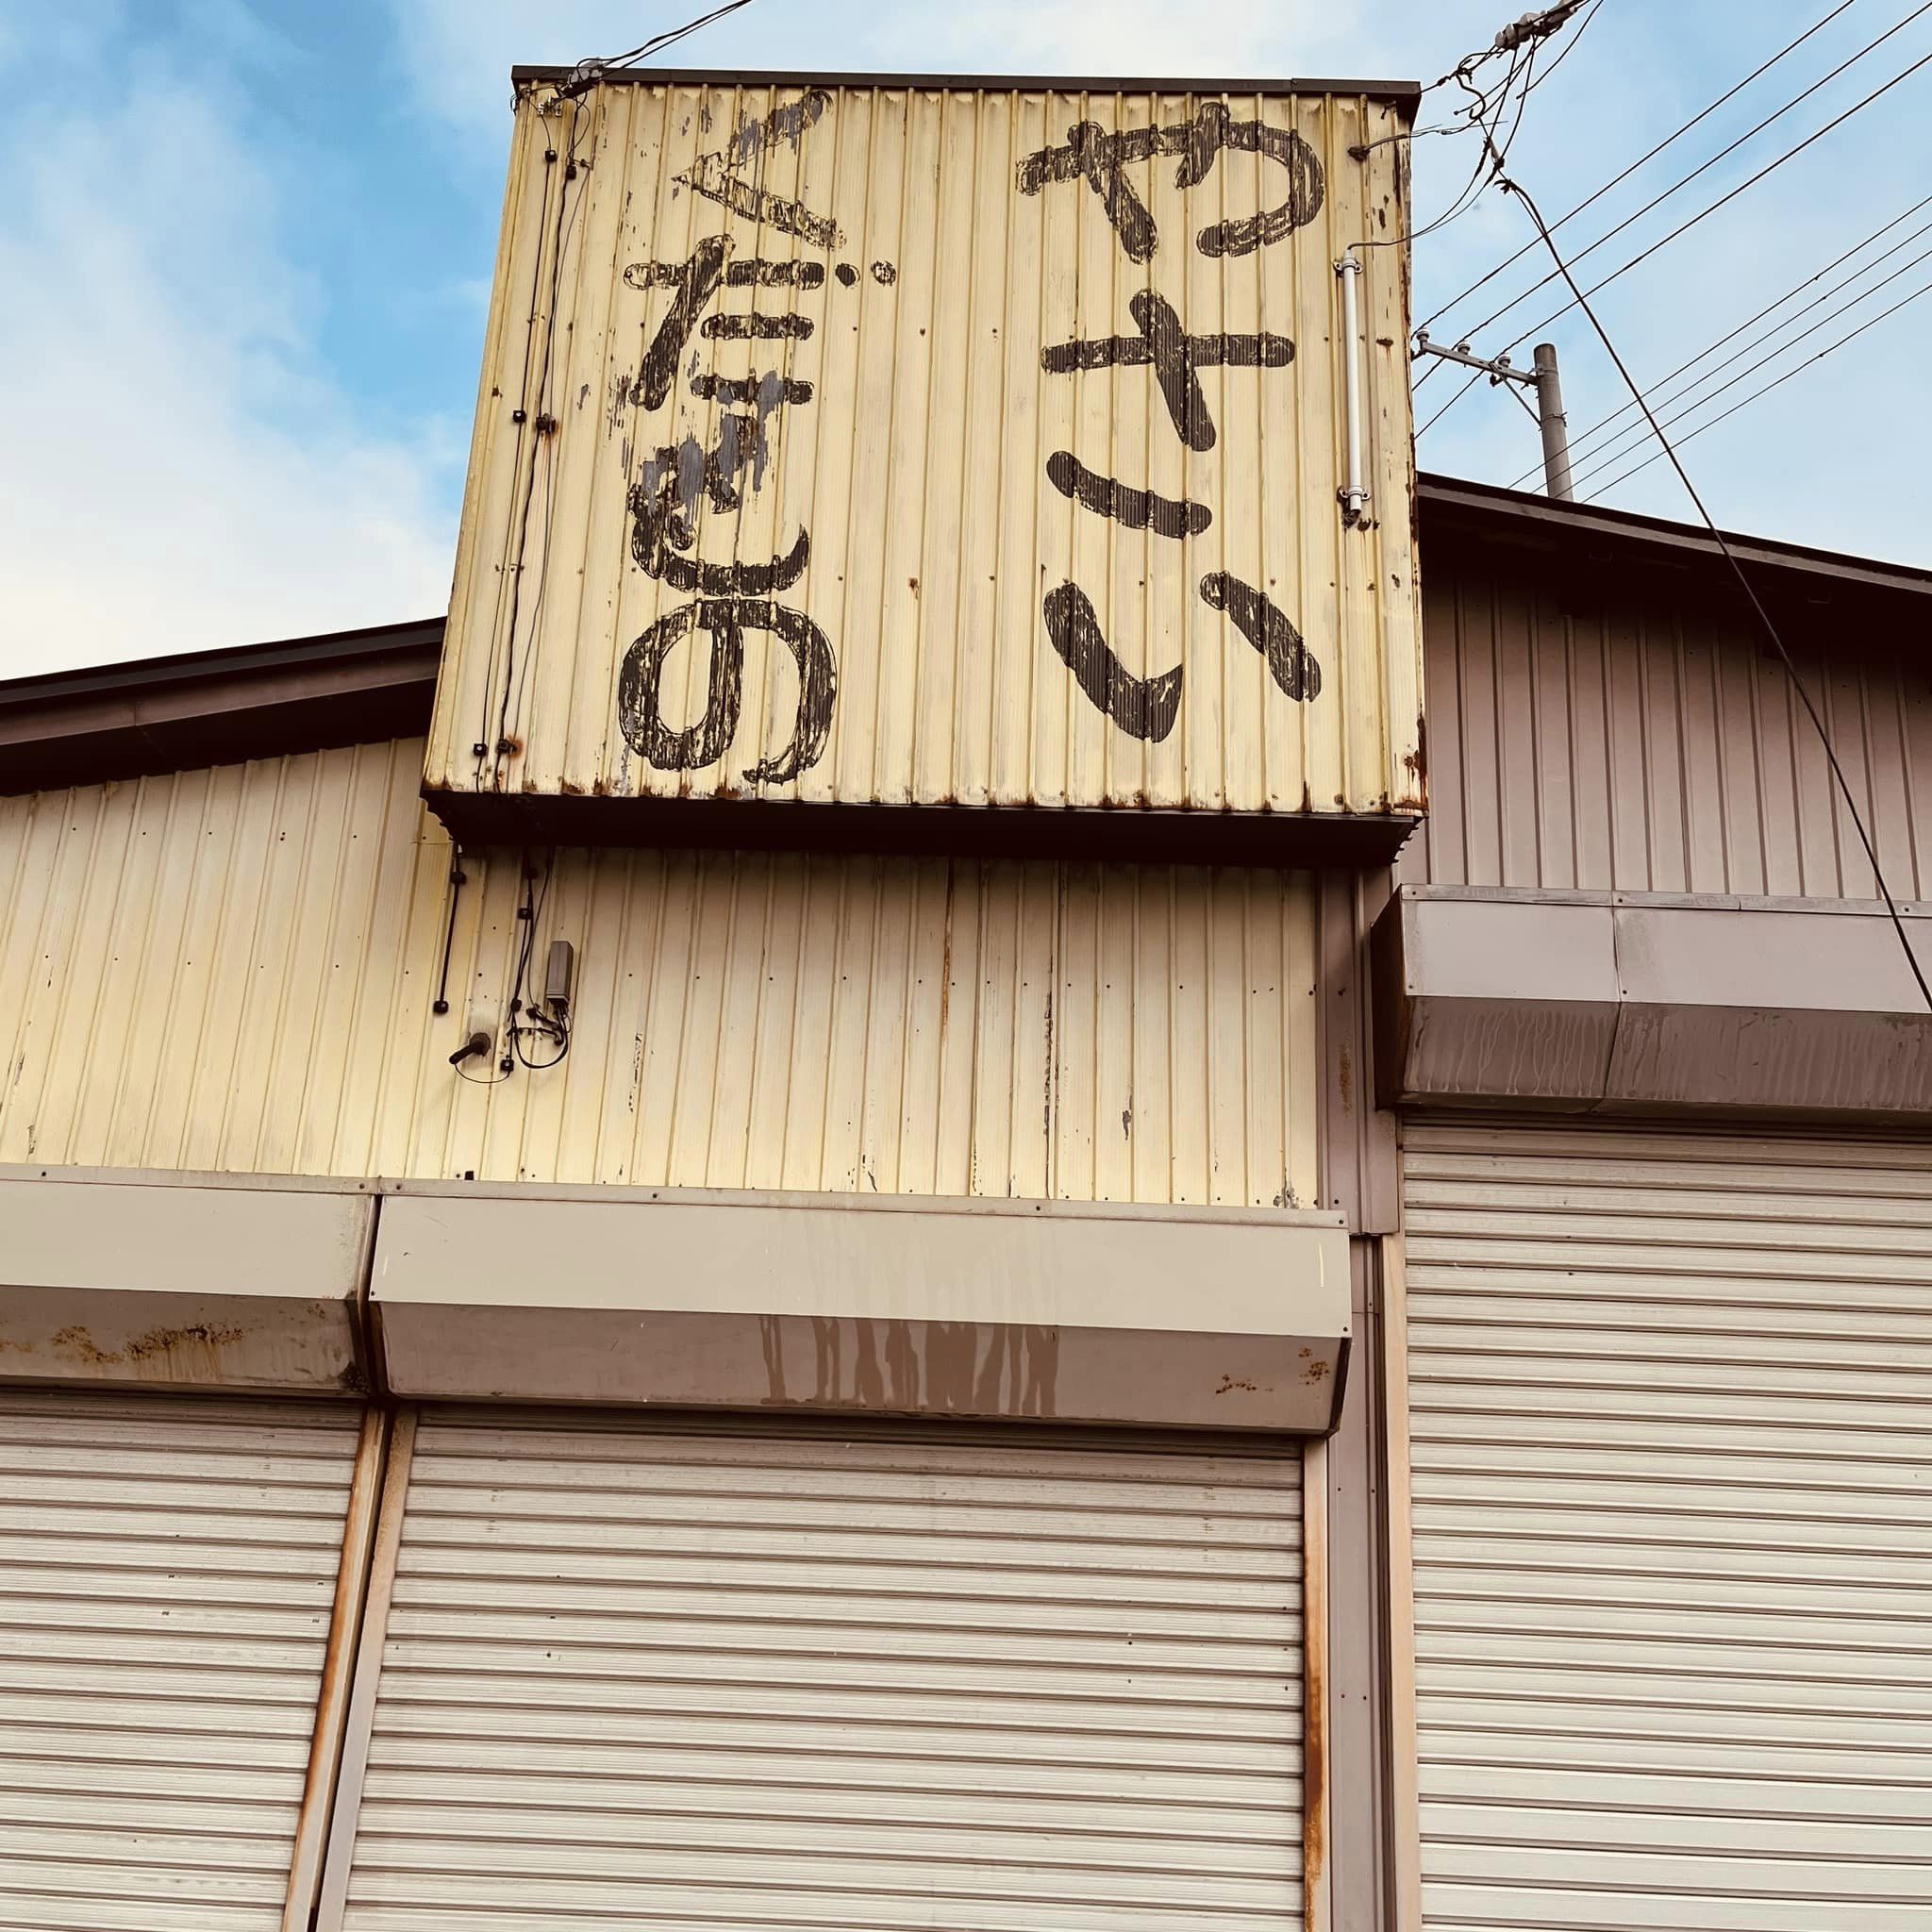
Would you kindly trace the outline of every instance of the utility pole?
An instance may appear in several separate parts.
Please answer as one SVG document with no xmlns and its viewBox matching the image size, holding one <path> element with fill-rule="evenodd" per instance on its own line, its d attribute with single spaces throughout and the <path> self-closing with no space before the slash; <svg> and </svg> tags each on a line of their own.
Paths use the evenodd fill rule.
<svg viewBox="0 0 1932 1932">
<path fill-rule="evenodd" d="M 1547 342 L 1535 345 L 1533 362 L 1538 415 L 1543 451 L 1547 495 L 1558 501 L 1574 500 L 1566 415 L 1564 411 L 1556 347 Z"/>
<path fill-rule="evenodd" d="M 1546 342 L 1535 346 L 1531 370 L 1515 368 L 1507 354 L 1490 360 L 1474 355 L 1467 341 L 1448 349 L 1432 342 L 1424 330 L 1417 334 L 1416 357 L 1430 355 L 1467 366 L 1488 375 L 1491 385 L 1514 384 L 1535 391 L 1536 408 L 1523 405 L 1538 423 L 1543 448 L 1546 493 L 1555 500 L 1571 501 L 1574 497 L 1566 418 L 1563 408 L 1556 346 Z"/>
</svg>

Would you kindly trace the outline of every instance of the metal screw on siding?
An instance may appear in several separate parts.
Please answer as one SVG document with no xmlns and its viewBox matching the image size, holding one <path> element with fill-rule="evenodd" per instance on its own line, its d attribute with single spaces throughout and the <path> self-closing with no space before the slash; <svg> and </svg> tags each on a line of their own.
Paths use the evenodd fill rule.
<svg viewBox="0 0 1932 1932">
<path fill-rule="evenodd" d="M 526 421 L 526 411 L 520 407 L 512 410 L 512 422 L 520 425 Z"/>
<path fill-rule="evenodd" d="M 538 435 L 547 435 L 554 432 L 558 426 L 558 420 L 552 415 L 546 412 L 539 414 L 535 421 L 534 427 Z"/>
<path fill-rule="evenodd" d="M 498 755 L 508 756 L 513 754 L 517 748 L 515 741 L 508 738 L 503 738 L 498 741 L 495 748 Z"/>
</svg>

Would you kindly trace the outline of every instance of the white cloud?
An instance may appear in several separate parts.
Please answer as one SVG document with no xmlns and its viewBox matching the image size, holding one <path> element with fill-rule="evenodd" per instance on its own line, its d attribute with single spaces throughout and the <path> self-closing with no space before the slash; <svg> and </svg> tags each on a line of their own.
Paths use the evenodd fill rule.
<svg viewBox="0 0 1932 1932">
<path fill-rule="evenodd" d="M 0 462 L 0 676 L 346 627 L 435 612 L 446 602 L 454 532 L 437 487 L 450 456 L 446 427 L 408 443 L 362 428 L 354 403 L 329 377 L 311 327 L 322 291 L 283 251 L 272 172 L 237 134 L 228 76 L 200 66 L 192 78 L 139 55 L 91 66 L 88 88 L 34 90 L 0 136 L 9 192 L 0 214 L 0 359 L 10 373 L 7 455 Z"/>
<path fill-rule="evenodd" d="M 915 68 L 970 67 L 1012 72 L 1067 73 L 1111 75 L 1171 75 L 1201 76 L 1283 72 L 1288 58 L 1296 71 L 1311 72 L 1324 60 L 1344 54 L 1357 60 L 1367 36 L 1336 8 L 1297 2 L 1266 8 L 1234 0 L 1205 0 L 1190 7 L 1168 0 L 998 0 L 979 7 L 906 7 L 888 14 L 876 39 L 881 52 Z"/>
</svg>

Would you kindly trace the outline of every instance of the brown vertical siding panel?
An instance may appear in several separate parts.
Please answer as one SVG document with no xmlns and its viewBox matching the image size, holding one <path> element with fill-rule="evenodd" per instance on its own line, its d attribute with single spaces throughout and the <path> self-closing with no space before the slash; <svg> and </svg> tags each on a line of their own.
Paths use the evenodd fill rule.
<svg viewBox="0 0 1932 1932">
<path fill-rule="evenodd" d="M 1534 790 L 1537 833 L 1537 876 L 1558 888 L 1575 884 L 1574 699 L 1569 617 L 1559 598 L 1532 586 L 1529 652 L 1534 742 Z"/>
<path fill-rule="evenodd" d="M 1820 661 L 1817 676 L 1825 695 L 1834 752 L 1865 822 L 1867 835 L 1875 838 L 1881 828 L 1870 738 L 1869 686 L 1863 666 L 1834 657 Z M 1877 886 L 1859 837 L 1857 825 L 1836 783 L 1828 780 L 1837 873 L 1843 896 L 1875 897 Z"/>
<path fill-rule="evenodd" d="M 1583 609 L 1570 621 L 1571 749 L 1574 763 L 1571 837 L 1574 858 L 1572 884 L 1579 890 L 1601 884 L 1613 874 L 1614 828 L 1607 805 L 1611 793 L 1612 742 L 1607 616 L 1599 604 L 1579 600 Z"/>
<path fill-rule="evenodd" d="M 1504 789 L 1497 699 L 1497 661 L 1500 624 L 1496 587 L 1480 578 L 1469 587 L 1458 641 L 1457 675 L 1465 777 L 1462 836 L 1465 883 L 1502 882 L 1506 875 L 1501 819 Z"/>
<path fill-rule="evenodd" d="M 1737 641 L 1728 640 L 1709 655 L 1718 755 L 1722 763 L 1723 835 L 1726 861 L 1724 890 L 1757 895 L 1769 893 L 1764 798 L 1765 764 L 1760 733 L 1753 652 Z"/>
<path fill-rule="evenodd" d="M 1540 616 L 1532 586 L 1511 586 L 1499 598 L 1495 661 L 1496 756 L 1500 780 L 1498 803 L 1503 874 L 1511 883 L 1534 879 L 1541 874 L 1540 823 L 1543 806 L 1537 744 L 1536 640 Z"/>
<path fill-rule="evenodd" d="M 1724 892 L 1731 874 L 1726 798 L 1725 737 L 1717 707 L 1717 667 L 1724 646 L 1696 625 L 1686 625 L 1677 631 L 1677 740 L 1684 802 L 1686 890 L 1694 892 Z"/>
<path fill-rule="evenodd" d="M 1687 756 L 1682 716 L 1681 663 L 1683 641 L 1677 612 L 1646 610 L 1640 620 L 1640 714 L 1645 770 L 1644 803 L 1651 891 L 1682 892 L 1690 891 Z"/>
<path fill-rule="evenodd" d="M 1797 696 L 1788 687 L 1785 707 L 1791 744 L 1800 890 L 1807 896 L 1836 896 L 1843 884 L 1837 833 L 1838 806 L 1827 755 Z M 1820 666 L 1812 653 L 1798 651 L 1797 664 L 1828 733 L 1836 738 L 1837 724 L 1832 691 L 1820 675 Z"/>
<path fill-rule="evenodd" d="M 1431 821 L 1398 864 L 1400 879 L 1491 887 L 1866 898 L 1876 891 L 1850 813 L 1837 795 L 1824 750 L 1778 660 L 1757 638 L 1687 579 L 1580 563 L 1556 571 L 1531 554 L 1454 547 L 1450 539 L 1432 556 L 1426 595 Z M 1856 612 L 1824 621 L 1803 612 L 1790 624 L 1799 668 L 1824 714 L 1896 895 L 1908 902 L 1927 896 L 1932 855 L 1932 681 Z"/>
</svg>

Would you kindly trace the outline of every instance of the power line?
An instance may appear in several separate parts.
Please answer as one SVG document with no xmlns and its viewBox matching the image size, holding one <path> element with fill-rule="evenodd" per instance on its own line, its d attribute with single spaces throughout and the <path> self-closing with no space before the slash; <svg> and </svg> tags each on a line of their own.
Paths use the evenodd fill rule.
<svg viewBox="0 0 1932 1932">
<path fill-rule="evenodd" d="M 1560 252 L 1528 191 L 1504 177 L 1497 184 L 1522 200 L 1563 279 L 1642 413 L 1707 528 L 1719 548 L 1778 657 L 1815 729 L 1867 858 L 1903 955 L 1928 1011 L 1932 1011 L 1932 988 L 1917 958 L 1882 870 L 1877 852 L 1822 717 L 1777 627 L 1724 534 L 1711 516 L 1683 463 Z"/>
<path fill-rule="evenodd" d="M 1415 433 L 1418 439 L 1452 409 L 1482 378 L 1483 372 L 1477 371 L 1464 385 L 1452 395 L 1442 408 L 1419 427 Z"/>
<path fill-rule="evenodd" d="M 1932 10 L 1932 0 L 1921 0 L 1915 10 L 1843 61 L 1839 66 L 1789 101 L 1575 254 L 1572 261 L 1576 264 L 1624 232 L 1695 179 L 1702 175 L 1910 25 Z M 1494 324 L 1517 306 L 1557 278 L 1554 271 L 1539 279 L 1466 333 L 1473 336 Z M 1809 142 L 1790 151 L 1794 155 Z"/>
<path fill-rule="evenodd" d="M 1585 296 L 1597 293 L 1753 187 L 1930 63 L 1932 52 L 1928 53 L 1790 149 L 1781 155 L 1656 242 L 1505 345 L 1504 353 L 1536 335 L 1581 303 Z"/>
<path fill-rule="evenodd" d="M 623 54 L 601 59 L 589 59 L 579 62 L 570 82 L 558 92 L 567 96 L 587 91 L 604 72 L 629 67 L 650 58 L 699 30 L 751 4 L 751 0 L 726 0 L 721 5 L 677 27 L 658 33 Z"/>
<path fill-rule="evenodd" d="M 1602 198 L 1729 101 L 1854 5 L 1857 0 L 1842 0 L 1832 10 L 1633 163 L 1563 215 L 1553 226 L 1553 233 Z M 1507 270 L 1538 244 L 1532 240 L 1458 293 L 1418 325 L 1426 329 L 1449 310 Z M 1590 21 L 1586 18 L 1570 44 L 1574 45 Z M 1541 78 L 1547 79 L 1562 58 L 1561 54 Z"/>
<path fill-rule="evenodd" d="M 1932 258 L 1932 249 L 1926 249 L 1893 273 L 1829 312 L 1797 335 L 1748 365 L 1718 388 L 1690 403 L 1664 420 L 1673 423 L 1707 406 L 1843 315 L 1889 287 Z M 1657 398 L 1658 408 L 1678 402 L 1742 357 L 1791 325 L 1820 303 L 1830 298 L 1827 294 L 1801 309 L 1739 350 L 1673 396 Z M 1591 465 L 1573 479 L 1579 482 L 1619 460 L 1629 452 L 1628 438 L 1642 434 L 1642 425 L 1634 424 L 1613 435 L 1592 454 Z M 1932 229 L 1932 223 L 1919 231 L 1921 235 Z M 1840 293 L 1847 283 L 1830 292 Z M 1614 445 L 1624 445 L 1611 454 Z"/>
<path fill-rule="evenodd" d="M 1931 281 L 1872 318 L 1836 341 L 1800 362 L 1679 439 L 1680 445 L 1723 423 L 1755 402 L 1925 295 L 1932 292 Z M 1593 501 L 1662 458 L 1665 452 L 1657 452 L 1591 492 L 1588 501 Z"/>
<path fill-rule="evenodd" d="M 1591 5 L 1578 24 L 1574 33 L 1541 75 L 1527 82 L 1524 91 L 1525 97 L 1552 77 L 1579 42 L 1604 5 L 1604 0 L 1591 0 Z M 1853 0 L 1842 0 L 1845 6 L 1853 5 Z"/>
<path fill-rule="evenodd" d="M 1405 246 L 1441 230 L 1474 207 L 1493 177 L 1494 131 L 1507 108 L 1509 94 L 1521 74 L 1525 83 L 1517 104 L 1517 118 L 1501 151 L 1506 157 L 1521 126 L 1529 91 L 1533 91 L 1536 44 L 1515 48 L 1500 86 L 1479 90 L 1473 82 L 1475 73 L 1500 51 L 1494 44 L 1482 55 L 1470 57 L 1435 86 L 1453 81 L 1473 96 L 1472 103 L 1458 110 L 1463 125 L 1426 131 L 1451 133 L 1479 130 L 1485 138 L 1473 171 L 1446 211 L 1423 226 L 1393 237 L 1364 238 L 1354 245 L 1360 248 Z"/>
<path fill-rule="evenodd" d="M 1932 203 L 1932 195 L 1927 195 L 1792 288 L 1658 380 L 1659 386 L 1673 381 L 1847 261 L 1894 227 Z M 1579 433 L 1575 443 L 1586 442 L 1599 431 L 1628 413 L 1634 406 L 1626 402 Z M 1917 236 L 1932 230 L 1932 224 L 1920 228 L 1837 287 L 1840 290 Z M 1517 478 L 1510 488 L 1520 488 L 1538 473 L 1534 467 Z M 1808 309 L 1800 309 L 1786 321 L 1793 321 Z M 1826 299 L 1835 290 L 1820 295 L 1819 300 Z"/>
<path fill-rule="evenodd" d="M 1507 343 L 1500 353 L 1506 354 L 1539 334 L 1591 296 L 1602 291 L 1739 196 L 1932 61 L 1932 53 L 1928 53 L 1791 149 L 1777 158 L 1662 238 Z"/>
</svg>

